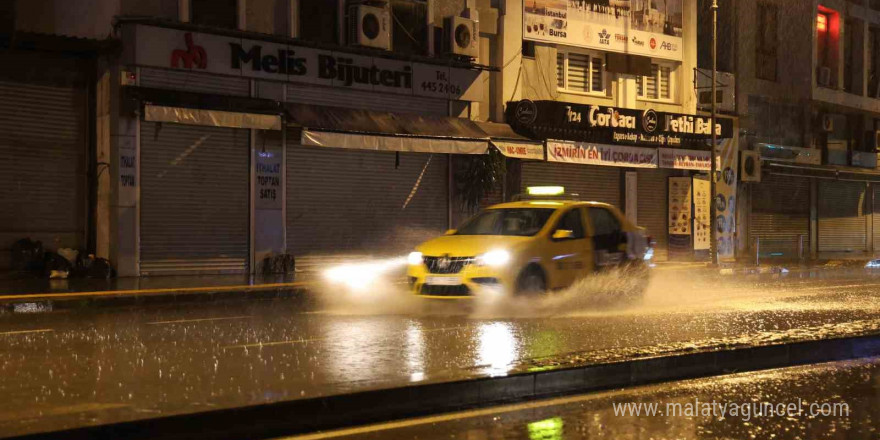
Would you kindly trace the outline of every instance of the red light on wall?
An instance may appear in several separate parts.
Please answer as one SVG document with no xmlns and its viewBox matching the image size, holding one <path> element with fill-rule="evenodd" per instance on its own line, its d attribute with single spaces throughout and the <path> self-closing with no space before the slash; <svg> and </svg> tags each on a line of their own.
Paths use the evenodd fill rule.
<svg viewBox="0 0 880 440">
<path fill-rule="evenodd" d="M 821 13 L 817 15 L 817 30 L 821 32 L 825 32 L 827 29 L 827 25 L 828 19 L 827 15 Z"/>
</svg>

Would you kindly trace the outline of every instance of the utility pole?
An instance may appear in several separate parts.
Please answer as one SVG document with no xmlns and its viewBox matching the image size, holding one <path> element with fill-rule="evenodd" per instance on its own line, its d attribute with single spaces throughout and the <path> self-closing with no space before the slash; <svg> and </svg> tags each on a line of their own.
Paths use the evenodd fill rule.
<svg viewBox="0 0 880 440">
<path fill-rule="evenodd" d="M 711 109 L 711 143 L 710 194 L 711 198 L 710 205 L 710 262 L 713 266 L 718 264 L 717 231 L 717 214 L 716 205 L 717 189 L 716 185 L 717 165 L 716 144 L 717 140 L 716 127 L 716 101 L 717 83 L 716 79 L 717 73 L 717 19 L 718 5 L 717 0 L 712 0 L 712 66 Z"/>
</svg>

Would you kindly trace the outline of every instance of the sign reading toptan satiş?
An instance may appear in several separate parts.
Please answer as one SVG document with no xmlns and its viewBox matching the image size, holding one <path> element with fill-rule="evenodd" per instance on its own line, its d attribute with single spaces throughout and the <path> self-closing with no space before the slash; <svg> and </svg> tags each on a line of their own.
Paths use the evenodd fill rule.
<svg viewBox="0 0 880 440">
<path fill-rule="evenodd" d="M 193 32 L 138 24 L 135 28 L 135 64 L 139 65 L 298 83 L 321 85 L 396 94 L 459 100 L 479 100 L 482 96 L 482 81 L 477 81 L 482 72 L 477 70 L 374 57 L 266 41 L 245 39 L 228 36 Z"/>
</svg>

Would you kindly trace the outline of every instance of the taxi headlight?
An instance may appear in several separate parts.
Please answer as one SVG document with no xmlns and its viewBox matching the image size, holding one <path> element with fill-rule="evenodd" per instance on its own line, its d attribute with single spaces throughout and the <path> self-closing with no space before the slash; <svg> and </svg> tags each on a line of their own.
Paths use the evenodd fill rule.
<svg viewBox="0 0 880 440">
<path fill-rule="evenodd" d="M 413 266 L 417 266 L 422 264 L 423 262 L 423 254 L 420 252 L 411 252 L 408 256 L 407 260 L 409 265 Z"/>
<path fill-rule="evenodd" d="M 476 257 L 476 264 L 479 266 L 487 266 L 498 267 L 507 264 L 510 260 L 511 256 L 509 252 L 505 250 L 493 250 Z"/>
</svg>

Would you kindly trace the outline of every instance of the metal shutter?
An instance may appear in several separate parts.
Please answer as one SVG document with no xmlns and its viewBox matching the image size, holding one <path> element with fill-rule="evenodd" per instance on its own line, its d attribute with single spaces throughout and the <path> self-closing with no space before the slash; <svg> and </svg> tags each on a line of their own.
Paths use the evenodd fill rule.
<svg viewBox="0 0 880 440">
<path fill-rule="evenodd" d="M 637 206 L 637 218 L 638 226 L 647 228 L 647 234 L 654 238 L 656 242 L 655 253 L 655 259 L 662 260 L 667 260 L 668 232 L 668 219 L 667 206 L 668 202 L 667 191 L 668 184 L 666 179 L 671 175 L 670 171 L 662 169 L 637 169 L 638 183 Z"/>
<path fill-rule="evenodd" d="M 250 96 L 250 80 L 244 78 L 215 75 L 187 71 L 152 68 L 141 68 L 139 75 L 139 86 L 146 87 L 180 90 L 195 92 L 237 96 Z"/>
<path fill-rule="evenodd" d="M 378 93 L 352 89 L 333 88 L 310 85 L 294 84 L 287 84 L 287 102 L 361 109 L 375 111 L 401 113 L 414 113 L 435 116 L 445 116 L 449 115 L 448 100 L 384 93 Z"/>
<path fill-rule="evenodd" d="M 411 249 L 420 242 L 443 233 L 447 226 L 448 156 L 444 154 L 400 153 L 399 166 L 395 168 L 395 153 L 299 146 L 295 145 L 287 148 L 287 235 L 288 251 L 297 256 L 320 256 L 344 254 L 401 254 Z"/>
<path fill-rule="evenodd" d="M 873 208 L 874 212 L 872 216 L 873 226 L 873 240 L 874 246 L 873 248 L 875 252 L 880 251 L 880 187 L 876 184 L 872 184 L 873 190 Z"/>
<path fill-rule="evenodd" d="M 43 242 L 45 247 L 52 250 L 62 247 L 80 248 L 84 245 L 86 204 L 85 127 L 85 94 L 83 90 L 70 87 L 43 86 L 24 83 L 0 81 L 0 253 L 0 271 L 10 268 L 9 249 L 16 240 L 29 237 Z"/>
<path fill-rule="evenodd" d="M 522 163 L 522 179 L 523 193 L 528 186 L 552 185 L 562 185 L 569 194 L 578 194 L 581 200 L 605 202 L 620 207 L 620 178 L 621 168 L 587 165 L 546 162 L 529 161 Z"/>
<path fill-rule="evenodd" d="M 866 238 L 867 220 L 865 210 L 866 184 L 862 182 L 819 181 L 818 217 L 818 248 L 820 252 L 865 252 L 867 245 Z"/>
<path fill-rule="evenodd" d="M 141 122 L 141 151 L 140 266 L 142 274 L 215 273 L 240 273 L 248 271 L 249 254 L 249 130 Z"/>
<path fill-rule="evenodd" d="M 761 183 L 753 184 L 751 191 L 752 206 L 749 224 L 750 248 L 754 247 L 756 239 L 760 239 L 760 250 L 763 255 L 776 254 L 789 258 L 798 258 L 801 250 L 805 256 L 810 252 L 810 181 L 806 178 L 790 176 L 769 175 L 765 177 Z"/>
</svg>

